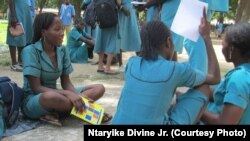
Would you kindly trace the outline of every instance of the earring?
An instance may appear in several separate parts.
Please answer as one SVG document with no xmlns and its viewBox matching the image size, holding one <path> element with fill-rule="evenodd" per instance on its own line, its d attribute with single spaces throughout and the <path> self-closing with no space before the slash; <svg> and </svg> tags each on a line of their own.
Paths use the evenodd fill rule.
<svg viewBox="0 0 250 141">
<path fill-rule="evenodd" d="M 232 55 L 233 51 L 234 48 L 232 47 L 229 53 L 229 59 L 231 60 L 232 59 Z"/>
<path fill-rule="evenodd" d="M 230 51 L 229 54 L 229 58 L 231 61 L 232 55 L 232 51 Z"/>
</svg>

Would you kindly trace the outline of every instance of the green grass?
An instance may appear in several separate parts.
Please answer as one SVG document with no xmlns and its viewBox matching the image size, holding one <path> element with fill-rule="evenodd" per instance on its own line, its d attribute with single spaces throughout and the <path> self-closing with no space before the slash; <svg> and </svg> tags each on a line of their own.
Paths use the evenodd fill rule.
<svg viewBox="0 0 250 141">
<path fill-rule="evenodd" d="M 0 20 L 0 45 L 4 45 L 5 47 L 6 43 L 6 39 L 7 31 L 7 26 L 8 24 L 7 20 Z"/>
<path fill-rule="evenodd" d="M 9 66 L 10 64 L 10 56 L 9 51 L 2 51 L 4 52 L 0 52 L 0 59 L 1 57 L 0 62 L 0 66 Z"/>
</svg>

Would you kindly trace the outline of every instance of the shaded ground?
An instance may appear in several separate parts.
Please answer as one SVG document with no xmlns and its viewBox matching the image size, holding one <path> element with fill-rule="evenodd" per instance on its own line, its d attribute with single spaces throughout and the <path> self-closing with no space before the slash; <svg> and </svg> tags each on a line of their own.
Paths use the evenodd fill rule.
<svg viewBox="0 0 250 141">
<path fill-rule="evenodd" d="M 100 74 L 96 73 L 97 67 L 96 65 L 91 65 L 91 63 L 95 62 L 98 56 L 94 56 L 96 57 L 88 64 L 73 64 L 74 70 L 70 77 L 75 86 L 83 86 L 97 83 L 101 83 L 105 86 L 106 90 L 104 97 L 100 99 L 100 100 L 96 102 L 104 106 L 106 111 L 114 115 L 116 108 L 120 94 L 122 88 L 124 83 L 124 79 L 123 74 L 118 74 L 120 75 L 115 76 Z M 45 125 L 33 130 L 25 132 L 21 134 L 1 139 L 4 141 L 12 141 L 27 140 L 44 141 L 42 140 L 51 141 L 57 140 L 64 141 L 69 141 L 67 140 L 76 141 L 83 141 L 83 124 L 87 124 L 75 118 L 71 117 L 64 121 L 64 125 L 62 128 L 49 125 Z M 10 71 L 10 68 L 8 64 L 9 60 L 9 52 L 5 53 L 0 53 L 0 75 L 7 75 L 13 80 L 17 82 L 19 86 L 22 86 L 22 73 Z M 217 56 L 220 63 L 222 75 L 229 69 L 232 68 L 232 64 L 226 64 L 223 55 L 222 57 L 221 51 L 220 40 L 214 39 L 213 41 Z M 123 56 L 124 63 L 125 65 L 129 57 L 134 55 L 134 53 L 124 53 Z M 179 61 L 187 61 L 187 55 L 184 51 L 183 54 L 179 55 Z M 113 69 L 118 69 L 118 66 L 113 66 Z M 180 88 L 181 92 L 185 89 Z"/>
</svg>

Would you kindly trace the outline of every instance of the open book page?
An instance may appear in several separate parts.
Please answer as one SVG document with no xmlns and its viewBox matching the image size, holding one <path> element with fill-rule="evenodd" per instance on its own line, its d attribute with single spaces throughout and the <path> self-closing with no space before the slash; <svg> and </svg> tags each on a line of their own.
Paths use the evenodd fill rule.
<svg viewBox="0 0 250 141">
<path fill-rule="evenodd" d="M 11 36 L 15 36 L 13 37 L 24 35 L 25 33 L 24 34 L 24 29 L 22 23 L 17 23 L 15 27 L 13 26 L 9 26 L 9 29 Z"/>
<path fill-rule="evenodd" d="M 104 114 L 104 107 L 101 106 L 95 103 L 93 103 L 89 102 L 86 98 L 82 97 L 82 101 L 83 100 L 85 104 L 83 108 L 82 109 L 82 113 L 77 113 L 76 109 L 74 108 L 72 109 L 71 114 L 85 121 L 91 123 L 89 124 L 99 125 L 101 124 Z"/>
</svg>

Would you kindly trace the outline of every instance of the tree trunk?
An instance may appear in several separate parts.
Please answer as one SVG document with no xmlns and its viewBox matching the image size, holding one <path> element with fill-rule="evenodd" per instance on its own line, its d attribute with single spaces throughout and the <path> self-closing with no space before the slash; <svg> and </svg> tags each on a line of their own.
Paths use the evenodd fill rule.
<svg viewBox="0 0 250 141">
<path fill-rule="evenodd" d="M 72 0 L 75 10 L 76 14 L 75 18 L 77 18 L 81 17 L 81 8 L 82 0 L 74 0 L 73 2 Z"/>
<path fill-rule="evenodd" d="M 250 5 L 250 1 L 248 0 L 240 0 L 238 1 L 238 5 L 237 9 L 235 22 L 237 23 L 240 22 L 247 22 L 250 18 L 250 7 L 249 9 Z"/>
<path fill-rule="evenodd" d="M 57 3 L 58 11 L 58 15 L 60 11 L 60 8 L 62 4 L 64 1 L 65 0 L 58 0 Z"/>
<path fill-rule="evenodd" d="M 246 5 L 242 15 L 241 20 L 242 21 L 248 22 L 250 18 L 250 1 L 248 0 L 244 0 L 246 1 Z"/>
<path fill-rule="evenodd" d="M 40 0 L 39 7 L 40 11 L 39 9 L 39 13 L 42 13 L 42 10 L 46 4 L 47 0 Z"/>
</svg>

